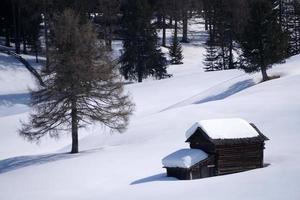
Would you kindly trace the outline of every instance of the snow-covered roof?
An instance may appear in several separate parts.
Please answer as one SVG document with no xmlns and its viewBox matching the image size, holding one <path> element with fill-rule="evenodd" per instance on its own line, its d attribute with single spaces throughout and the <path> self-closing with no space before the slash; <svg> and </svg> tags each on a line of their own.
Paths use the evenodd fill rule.
<svg viewBox="0 0 300 200">
<path fill-rule="evenodd" d="M 255 137 L 259 136 L 259 133 L 246 121 L 242 119 L 238 118 L 227 118 L 223 119 L 219 119 L 203 120 L 199 122 L 197 122 L 189 128 L 186 132 L 186 138 L 188 139 L 194 134 L 198 127 L 202 129 L 211 139 L 227 139 L 244 138 L 248 138 Z"/>
<path fill-rule="evenodd" d="M 207 158 L 208 156 L 206 153 L 201 150 L 197 149 L 181 149 L 169 155 L 162 159 L 162 162 L 163 166 L 168 167 L 173 167 L 188 168 L 201 161 Z"/>
</svg>

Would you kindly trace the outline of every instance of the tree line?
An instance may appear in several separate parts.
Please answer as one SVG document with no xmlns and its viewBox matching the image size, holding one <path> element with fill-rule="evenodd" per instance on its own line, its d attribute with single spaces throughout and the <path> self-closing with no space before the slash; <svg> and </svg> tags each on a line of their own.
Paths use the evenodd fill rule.
<svg viewBox="0 0 300 200">
<path fill-rule="evenodd" d="M 205 29 L 210 33 L 206 45 L 206 51 L 204 63 L 206 71 L 224 70 L 229 69 L 240 68 L 250 73 L 257 71 L 261 71 L 264 81 L 269 79 L 266 70 L 276 63 L 283 62 L 285 58 L 295 55 L 300 53 L 299 48 L 300 34 L 299 24 L 300 22 L 299 1 L 295 0 L 241 0 L 237 1 L 233 0 L 203 0 L 205 25 Z"/>
<path fill-rule="evenodd" d="M 71 133 L 72 139 L 72 146 L 71 153 L 77 153 L 79 149 L 79 143 L 78 139 L 79 129 L 92 123 L 97 122 L 113 131 L 121 132 L 125 130 L 134 107 L 129 97 L 123 90 L 123 81 L 119 75 L 120 71 L 126 79 L 141 81 L 149 76 L 159 79 L 170 76 L 166 70 L 167 61 L 160 48 L 157 33 L 158 23 L 152 23 L 157 14 L 155 10 L 157 3 L 146 0 L 136 1 L 132 0 L 122 1 L 103 0 L 86 2 L 78 1 L 61 1 L 13 0 L 6 2 L 2 13 L 1 34 L 5 38 L 4 45 L 15 48 L 16 54 L 35 52 L 38 62 L 38 53 L 45 54 L 47 62 L 40 72 L 44 85 L 31 92 L 31 102 L 32 110 L 28 120 L 24 121 L 19 131 L 20 135 L 31 141 L 39 141 L 43 136 L 58 137 L 66 131 Z M 123 54 L 118 62 L 114 61 L 109 52 L 112 48 L 113 39 L 123 39 Z"/>
<path fill-rule="evenodd" d="M 143 0 L 139 2 L 128 0 L 91 0 L 87 1 L 75 0 L 3 0 L 0 15 L 1 15 L 0 36 L 4 37 L 6 46 L 14 45 L 16 53 L 25 53 L 29 51 L 36 54 L 37 62 L 39 52 L 47 56 L 51 33 L 48 27 L 56 13 L 61 13 L 65 8 L 70 8 L 90 19 L 97 28 L 98 38 L 104 40 L 107 48 L 112 50 L 112 40 L 121 38 L 124 42 L 123 50 L 120 62 L 122 75 L 127 79 L 140 81 L 149 76 L 160 78 L 170 77 L 166 72 L 166 65 L 171 64 L 181 64 L 183 59 L 181 43 L 189 43 L 188 32 L 188 20 L 193 17 L 203 18 L 209 36 L 206 42 L 206 50 L 204 63 L 206 71 L 222 70 L 238 68 L 247 68 L 246 72 L 252 71 L 246 64 L 248 54 L 240 50 L 246 50 L 245 45 L 247 26 L 254 20 L 251 11 L 256 3 L 263 3 L 268 4 L 263 12 L 269 13 L 266 19 L 270 24 L 275 23 L 285 35 L 286 39 L 279 39 L 282 41 L 280 49 L 284 48 L 286 57 L 298 54 L 300 50 L 300 27 L 299 23 L 300 11 L 300 3 L 296 0 L 210 0 Z M 168 47 L 170 59 L 168 61 L 160 51 L 159 46 Z M 172 30 L 172 39 L 168 43 L 166 37 L 166 30 Z M 130 43 L 136 43 L 141 51 L 135 51 Z M 161 41 L 158 41 L 157 30 L 161 30 Z M 267 35 L 273 34 L 275 30 L 269 29 Z M 181 38 L 178 37 L 178 31 L 181 31 Z M 128 16 L 130 8 L 132 15 Z M 252 38 L 257 37 L 253 34 Z"/>
<path fill-rule="evenodd" d="M 49 27 L 57 13 L 61 13 L 66 9 L 72 9 L 82 17 L 88 18 L 96 27 L 97 37 L 105 42 L 106 47 L 111 50 L 113 39 L 120 39 L 124 41 L 122 56 L 120 60 L 121 71 L 125 79 L 141 81 L 148 76 L 152 76 L 159 79 L 171 76 L 166 71 L 167 64 L 181 64 L 183 59 L 182 50 L 180 42 L 188 42 L 188 20 L 191 16 L 192 0 L 187 1 L 181 0 L 164 0 L 160 1 L 148 0 L 143 0 L 139 2 L 127 0 L 91 0 L 87 1 L 75 0 L 4 0 L 1 7 L 0 16 L 1 21 L 0 28 L 0 35 L 5 46 L 14 47 L 17 54 L 35 53 L 37 63 L 38 61 L 38 55 L 43 54 L 47 59 L 47 65 L 49 65 L 48 51 L 51 44 L 51 31 Z M 174 30 L 171 44 L 167 47 L 166 36 L 166 29 Z M 170 49 L 170 60 L 168 61 L 158 47 L 164 46 Z M 179 23 L 182 24 L 182 39 L 178 38 Z M 157 30 L 162 29 L 162 41 L 158 41 Z M 135 43 L 143 51 L 137 51 L 133 49 L 131 43 Z"/>
<path fill-rule="evenodd" d="M 34 53 L 38 63 L 38 54 L 44 54 L 47 60 L 41 73 L 45 85 L 32 92 L 31 97 L 31 105 L 34 109 L 28 122 L 24 123 L 19 133 L 30 140 L 37 140 L 46 135 L 57 138 L 63 130 L 71 130 L 72 136 L 72 153 L 78 153 L 78 129 L 94 122 L 120 132 L 125 130 L 134 106 L 131 102 L 129 96 L 123 92 L 123 79 L 141 82 L 146 78 L 151 77 L 158 79 L 166 78 L 171 76 L 167 71 L 167 64 L 182 64 L 183 56 L 181 43 L 189 43 L 189 18 L 201 18 L 208 35 L 205 45 L 206 49 L 204 64 L 207 71 L 222 70 L 240 68 L 248 72 L 261 71 L 264 82 L 269 79 L 267 71 L 273 64 L 282 62 L 288 57 L 300 53 L 300 28 L 299 24 L 300 8 L 298 1 L 294 0 L 140 0 L 91 0 L 87 1 L 77 0 L 4 0 L 0 9 L 0 30 L 1 42 L 8 47 L 13 47 L 17 54 L 24 53 Z M 120 58 L 114 60 L 111 55 L 113 40 L 122 40 L 123 47 Z M 161 47 L 166 47 L 169 51 L 169 60 L 165 56 Z M 171 31 L 172 35 L 171 40 L 167 41 L 167 31 Z M 161 40 L 157 37 L 160 30 Z"/>
<path fill-rule="evenodd" d="M 14 48 L 17 54 L 35 53 L 38 63 L 38 54 L 41 53 L 46 56 L 46 62 L 40 73 L 44 84 L 35 90 L 31 92 L 31 101 L 30 105 L 33 108 L 28 120 L 24 121 L 19 131 L 20 135 L 31 141 L 39 141 L 43 136 L 58 137 L 66 131 L 71 133 L 72 139 L 72 146 L 71 153 L 77 153 L 79 149 L 79 143 L 78 139 L 79 129 L 92 123 L 97 122 L 113 131 L 121 132 L 125 130 L 134 107 L 129 97 L 123 90 L 123 81 L 120 77 L 120 71 L 125 79 L 141 81 L 149 76 L 159 79 L 170 76 L 166 70 L 168 62 L 161 50 L 157 34 L 157 29 L 159 22 L 153 23 L 153 18 L 161 18 L 156 9 L 158 5 L 156 1 L 140 0 L 142 1 L 128 0 L 121 1 L 115 0 L 80 1 L 42 0 L 5 0 L 1 9 L 1 30 L 0 34 L 4 40 L 4 45 Z M 112 58 L 109 51 L 112 50 L 112 42 L 115 38 L 123 40 L 123 48 L 121 58 L 117 62 Z M 175 30 L 177 38 L 177 28 L 178 18 L 175 17 Z M 174 20 L 170 19 L 170 27 Z M 178 41 L 176 49 L 180 49 Z"/>
</svg>

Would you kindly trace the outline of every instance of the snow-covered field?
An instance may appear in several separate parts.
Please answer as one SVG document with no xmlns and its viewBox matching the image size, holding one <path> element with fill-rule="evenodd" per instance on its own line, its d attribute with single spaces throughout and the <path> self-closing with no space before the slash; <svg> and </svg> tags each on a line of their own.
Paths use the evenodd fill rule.
<svg viewBox="0 0 300 200">
<path fill-rule="evenodd" d="M 34 81 L 28 72 L 22 68 L 16 66 L 16 62 L 0 53 L 0 200 L 84 200 L 141 199 L 145 200 L 162 199 L 197 199 L 214 200 L 218 199 L 239 200 L 286 200 L 300 200 L 300 194 L 300 95 L 299 91 L 300 81 L 300 56 L 291 57 L 285 64 L 276 66 L 268 72 L 272 75 L 281 75 L 281 78 L 259 84 L 261 74 L 245 75 L 242 71 L 234 70 L 207 73 L 202 70 L 203 48 L 197 44 L 184 45 L 184 65 L 171 66 L 168 71 L 174 75 L 170 79 L 125 85 L 136 105 L 136 110 L 127 131 L 122 134 L 112 134 L 107 130 L 96 124 L 80 131 L 80 154 L 74 155 L 66 154 L 70 149 L 70 138 L 67 134 L 57 141 L 46 138 L 38 145 L 27 142 L 17 134 L 21 119 L 26 119 L 29 109 L 21 99 L 28 91 L 28 87 L 34 87 Z M 244 119 L 255 124 L 268 138 L 265 151 L 265 163 L 271 164 L 267 167 L 236 174 L 190 181 L 180 181 L 173 178 L 167 178 L 160 159 L 177 150 L 189 147 L 185 142 L 185 131 L 197 121 L 214 118 L 228 118 L 226 117 Z"/>
</svg>

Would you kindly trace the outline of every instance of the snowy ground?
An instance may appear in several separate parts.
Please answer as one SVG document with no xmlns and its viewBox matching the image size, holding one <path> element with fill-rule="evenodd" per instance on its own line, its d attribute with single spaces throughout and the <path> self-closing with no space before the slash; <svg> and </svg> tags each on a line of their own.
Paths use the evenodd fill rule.
<svg viewBox="0 0 300 200">
<path fill-rule="evenodd" d="M 284 199 L 300 200 L 300 181 L 300 95 L 299 91 L 300 79 L 300 56 L 296 56 L 288 60 L 285 64 L 276 66 L 270 71 L 270 75 L 281 75 L 281 78 L 258 84 L 260 80 L 260 74 L 246 75 L 241 71 L 235 70 L 205 73 L 202 69 L 202 61 L 203 49 L 201 45 L 192 43 L 184 46 L 184 65 L 171 66 L 168 71 L 174 75 L 169 79 L 126 85 L 136 105 L 136 110 L 127 131 L 122 134 L 113 134 L 97 125 L 81 130 L 80 154 L 76 155 L 65 154 L 70 150 L 70 139 L 67 135 L 56 141 L 47 138 L 37 145 L 26 142 L 16 134 L 21 119 L 25 119 L 30 109 L 20 99 L 28 92 L 27 87 L 34 87 L 34 81 L 28 72 L 16 66 L 13 60 L 0 54 L 0 125 L 1 129 L 0 142 L 0 200 L 55 200 L 138 199 L 152 200 L 157 199 L 199 199 L 214 200 L 218 199 L 239 200 L 243 199 L 280 200 Z M 213 118 L 224 118 L 226 117 L 238 117 L 254 123 L 271 140 L 266 143 L 265 161 L 269 166 L 265 168 L 229 175 L 190 181 L 179 181 L 173 178 L 167 178 L 160 159 L 177 150 L 189 147 L 185 142 L 185 131 L 196 121 Z M 22 95 L 20 97 L 6 95 Z"/>
</svg>

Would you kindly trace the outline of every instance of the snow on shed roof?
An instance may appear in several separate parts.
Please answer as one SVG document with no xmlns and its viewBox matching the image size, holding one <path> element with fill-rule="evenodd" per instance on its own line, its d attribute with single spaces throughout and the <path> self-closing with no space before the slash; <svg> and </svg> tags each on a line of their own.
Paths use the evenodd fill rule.
<svg viewBox="0 0 300 200">
<path fill-rule="evenodd" d="M 208 156 L 205 152 L 199 149 L 181 149 L 169 155 L 162 159 L 162 162 L 163 166 L 168 167 L 173 167 L 188 168 L 203 160 L 207 158 Z"/>
<path fill-rule="evenodd" d="M 227 139 L 244 138 L 248 138 L 255 137 L 259 136 L 259 133 L 246 121 L 242 119 L 238 118 L 227 118 L 225 119 L 219 119 L 203 120 L 199 122 L 197 122 L 186 131 L 186 137 L 187 139 L 191 137 L 199 127 L 200 128 L 212 139 Z"/>
</svg>

